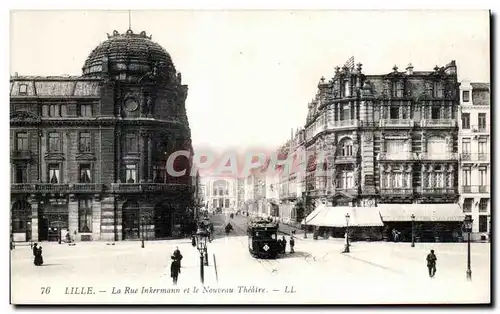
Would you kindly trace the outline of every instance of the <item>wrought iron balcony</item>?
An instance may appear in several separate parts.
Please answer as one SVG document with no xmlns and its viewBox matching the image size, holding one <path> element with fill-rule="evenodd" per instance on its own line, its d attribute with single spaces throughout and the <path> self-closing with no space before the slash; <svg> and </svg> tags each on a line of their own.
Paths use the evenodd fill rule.
<svg viewBox="0 0 500 314">
<path fill-rule="evenodd" d="M 103 191 L 104 184 L 90 183 L 85 183 L 69 184 L 65 183 L 61 184 L 47 183 L 15 183 L 11 185 L 11 192 L 16 193 L 98 193 Z"/>
<path fill-rule="evenodd" d="M 457 121 L 454 119 L 424 119 L 420 121 L 421 128 L 422 127 L 454 127 L 457 125 Z"/>
<path fill-rule="evenodd" d="M 413 127 L 414 125 L 414 121 L 411 119 L 380 119 L 379 122 L 379 126 L 382 127 Z"/>
<path fill-rule="evenodd" d="M 355 119 L 348 119 L 350 120 L 345 120 L 329 121 L 327 124 L 327 128 L 330 129 L 345 128 L 354 127 L 358 127 L 359 125 L 359 120 Z"/>
<path fill-rule="evenodd" d="M 430 154 L 426 152 L 422 152 L 424 153 L 416 153 L 416 159 L 419 160 L 428 160 L 426 161 L 433 160 L 458 160 L 458 153 L 456 153 L 450 152 L 437 154 L 435 153 Z"/>
<path fill-rule="evenodd" d="M 75 183 L 77 184 L 72 184 L 70 187 L 73 193 L 98 193 L 103 191 L 104 185 L 99 183 Z"/>
<path fill-rule="evenodd" d="M 70 193 L 70 184 L 64 184 L 42 183 L 15 183 L 11 185 L 11 192 L 14 193 Z"/>
<path fill-rule="evenodd" d="M 15 151 L 11 151 L 11 159 L 24 159 L 29 160 L 33 158 L 33 152 L 28 150 L 13 150 Z"/>
<path fill-rule="evenodd" d="M 337 192 L 343 192 L 351 195 L 355 195 L 358 194 L 358 188 L 351 187 L 347 188 L 343 187 L 336 187 L 335 190 Z"/>
<path fill-rule="evenodd" d="M 432 195 L 439 194 L 456 194 L 456 190 L 457 189 L 448 187 L 449 188 L 433 187 L 420 187 L 420 189 L 419 189 L 421 194 L 434 194 Z"/>
<path fill-rule="evenodd" d="M 411 152 L 408 152 L 390 153 L 383 152 L 378 154 L 378 160 L 381 161 L 397 161 L 408 160 L 412 160 L 416 159 L 416 154 Z"/>
<path fill-rule="evenodd" d="M 182 191 L 194 189 L 194 187 L 187 183 L 179 183 L 175 182 L 159 183 L 112 183 L 111 188 L 112 192 L 119 193 L 132 193 L 155 192 L 163 192 Z"/>
<path fill-rule="evenodd" d="M 489 193 L 490 191 L 490 189 L 488 185 L 471 185 L 467 186 L 462 186 L 461 189 L 461 193 Z"/>
<path fill-rule="evenodd" d="M 380 194 L 383 195 L 389 196 L 390 195 L 405 196 L 405 195 L 409 196 L 413 195 L 413 188 L 381 188 L 380 190 Z"/>
<path fill-rule="evenodd" d="M 356 157 L 351 155 L 350 156 L 346 156 L 338 155 L 335 158 L 335 163 L 355 163 L 357 159 Z"/>
<path fill-rule="evenodd" d="M 460 156 L 460 160 L 463 161 L 469 161 L 473 162 L 484 161 L 490 161 L 490 154 L 480 153 L 461 153 Z"/>
</svg>

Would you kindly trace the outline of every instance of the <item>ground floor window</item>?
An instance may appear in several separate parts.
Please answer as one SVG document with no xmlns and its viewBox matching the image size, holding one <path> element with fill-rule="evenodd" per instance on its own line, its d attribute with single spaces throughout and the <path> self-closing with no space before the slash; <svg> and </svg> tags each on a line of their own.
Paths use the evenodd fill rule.
<svg viewBox="0 0 500 314">
<path fill-rule="evenodd" d="M 485 215 L 479 215 L 479 232 L 487 232 L 488 226 L 487 227 L 488 221 L 487 223 L 488 217 Z"/>
<path fill-rule="evenodd" d="M 30 215 L 30 207 L 28 202 L 24 201 L 18 201 L 13 205 L 12 212 L 12 233 L 23 233 L 27 231 L 28 219 Z"/>
<path fill-rule="evenodd" d="M 230 204 L 229 199 L 225 199 L 225 208 L 229 208 L 230 206 Z"/>
<path fill-rule="evenodd" d="M 91 199 L 83 199 L 79 200 L 79 232 L 84 233 L 88 233 L 92 232 L 92 203 Z"/>
</svg>

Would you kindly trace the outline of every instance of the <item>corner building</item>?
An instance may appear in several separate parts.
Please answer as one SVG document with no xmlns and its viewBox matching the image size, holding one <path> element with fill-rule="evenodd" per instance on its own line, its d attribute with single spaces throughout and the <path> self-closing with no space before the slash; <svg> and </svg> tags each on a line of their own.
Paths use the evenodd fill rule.
<svg viewBox="0 0 500 314">
<path fill-rule="evenodd" d="M 168 157 L 177 150 L 192 151 L 189 126 L 185 106 L 188 88 L 181 82 L 181 74 L 177 72 L 169 54 L 143 32 L 136 34 L 129 29 L 124 35 L 116 31 L 90 53 L 83 67 L 83 75 L 74 77 L 25 77 L 16 75 L 10 79 L 11 193 L 11 232 L 15 241 L 54 241 L 69 237 L 77 241 L 116 241 L 140 238 L 154 239 L 180 236 L 191 227 L 194 192 L 190 171 L 192 162 L 188 157 L 176 157 L 173 166 L 176 171 L 187 170 L 185 175 L 174 177 L 166 172 Z"/>
<path fill-rule="evenodd" d="M 308 115 L 305 127 L 305 146 L 308 156 L 314 155 L 317 150 L 328 152 L 323 164 L 314 163 L 315 158 L 309 158 L 305 181 L 306 195 L 317 206 L 322 203 L 333 208 L 345 206 L 358 208 L 358 216 L 352 222 L 364 220 L 362 212 L 377 218 L 379 212 L 384 225 L 384 238 L 389 237 L 392 229 L 400 230 L 409 240 L 411 231 L 411 215 L 414 213 L 418 237 L 441 241 L 457 237 L 463 215 L 457 203 L 458 199 L 458 126 L 459 88 L 455 61 L 429 71 L 415 71 L 411 64 L 402 72 L 395 66 L 389 73 L 378 75 L 362 74 L 362 64 L 352 67 L 336 67 L 333 78 L 327 82 L 323 77 L 318 84 L 317 95 L 308 106 Z M 330 170 L 330 176 L 318 176 L 315 171 L 318 166 Z M 366 221 L 352 227 L 380 226 L 379 221 Z M 339 215 L 342 221 L 336 222 L 338 226 L 345 226 L 344 215 Z M 332 226 L 319 221 L 316 226 Z"/>
</svg>

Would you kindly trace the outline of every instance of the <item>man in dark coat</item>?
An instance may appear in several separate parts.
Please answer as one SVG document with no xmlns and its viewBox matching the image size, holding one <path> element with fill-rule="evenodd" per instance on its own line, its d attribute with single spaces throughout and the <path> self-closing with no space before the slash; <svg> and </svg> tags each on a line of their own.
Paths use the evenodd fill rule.
<svg viewBox="0 0 500 314">
<path fill-rule="evenodd" d="M 177 246 L 173 254 L 175 260 L 178 262 L 179 268 L 181 267 L 181 261 L 183 257 L 179 249 L 178 248 Z"/>
<path fill-rule="evenodd" d="M 286 253 L 286 246 L 287 242 L 285 238 L 285 236 L 283 236 L 282 239 L 282 253 Z"/>
<path fill-rule="evenodd" d="M 176 285 L 177 285 L 178 278 L 180 271 L 181 273 L 180 267 L 180 263 L 172 254 L 171 259 L 172 259 L 171 266 L 171 276 L 173 279 L 173 284 Z"/>
<path fill-rule="evenodd" d="M 295 242 L 293 236 L 290 238 L 290 253 L 294 253 L 294 248 Z"/>
<path fill-rule="evenodd" d="M 36 256 L 37 248 L 38 250 L 37 245 L 39 244 L 35 243 L 34 243 L 32 247 L 33 256 Z"/>
<path fill-rule="evenodd" d="M 429 275 L 432 279 L 435 275 L 436 271 L 436 264 L 437 258 L 435 254 L 434 255 L 434 250 L 431 250 L 426 259 L 427 260 L 427 264 Z"/>
<path fill-rule="evenodd" d="M 193 234 L 191 238 L 191 242 L 193 247 L 196 247 L 196 238 L 194 234 Z"/>
</svg>

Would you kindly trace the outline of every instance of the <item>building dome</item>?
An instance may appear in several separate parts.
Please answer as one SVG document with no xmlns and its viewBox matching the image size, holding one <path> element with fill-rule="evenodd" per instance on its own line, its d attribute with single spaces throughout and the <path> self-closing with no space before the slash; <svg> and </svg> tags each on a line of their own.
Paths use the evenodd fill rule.
<svg viewBox="0 0 500 314">
<path fill-rule="evenodd" d="M 111 77 L 118 79 L 136 80 L 153 71 L 157 71 L 170 77 L 175 77 L 176 71 L 170 56 L 167 51 L 158 44 L 151 40 L 151 36 L 147 36 L 144 31 L 139 34 L 135 34 L 129 29 L 126 33 L 122 34 L 115 30 L 112 35 L 108 35 L 108 39 L 97 46 L 88 56 L 82 69 L 84 77 L 99 77 L 106 73 Z"/>
</svg>

